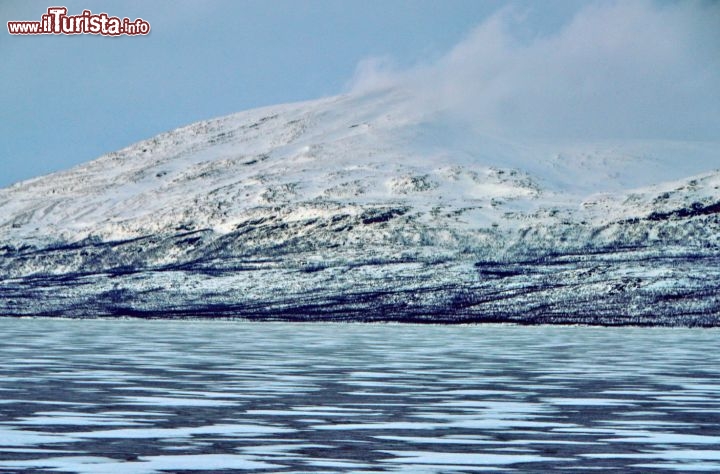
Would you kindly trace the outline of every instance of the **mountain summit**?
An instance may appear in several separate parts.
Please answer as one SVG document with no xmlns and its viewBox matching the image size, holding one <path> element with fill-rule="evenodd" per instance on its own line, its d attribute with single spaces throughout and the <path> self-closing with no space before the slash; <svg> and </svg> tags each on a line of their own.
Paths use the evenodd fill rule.
<svg viewBox="0 0 720 474">
<path fill-rule="evenodd" d="M 193 317 L 242 317 L 254 319 L 449 322 L 492 322 L 669 325 L 720 325 L 720 172 L 707 164 L 720 162 L 720 143 L 645 142 L 548 143 L 487 136 L 443 110 L 421 110 L 403 90 L 392 89 L 259 109 L 190 125 L 133 145 L 72 169 L 25 181 L 0 191 L 0 316 L 42 315 L 76 317 L 127 316 L 162 318 Z"/>
</svg>

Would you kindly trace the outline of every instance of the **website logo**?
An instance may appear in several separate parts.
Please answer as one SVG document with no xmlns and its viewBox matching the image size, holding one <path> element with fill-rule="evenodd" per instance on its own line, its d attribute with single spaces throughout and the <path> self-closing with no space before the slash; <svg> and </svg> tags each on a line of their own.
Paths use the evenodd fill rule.
<svg viewBox="0 0 720 474">
<path fill-rule="evenodd" d="M 114 36 L 127 35 L 132 36 L 149 34 L 151 28 L 149 23 L 141 18 L 133 19 L 110 16 L 106 13 L 94 14 L 89 10 L 84 10 L 80 15 L 67 15 L 68 11 L 66 7 L 57 6 L 48 8 L 47 13 L 43 14 L 40 21 L 7 21 L 8 32 L 13 35 L 63 34 L 67 35 L 84 34 L 90 34 L 108 36 Z"/>
</svg>

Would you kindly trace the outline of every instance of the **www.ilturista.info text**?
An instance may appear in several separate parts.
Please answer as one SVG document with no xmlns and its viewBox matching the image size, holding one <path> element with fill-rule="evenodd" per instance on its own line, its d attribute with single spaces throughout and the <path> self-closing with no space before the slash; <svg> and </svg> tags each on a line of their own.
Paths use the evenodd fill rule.
<svg viewBox="0 0 720 474">
<path fill-rule="evenodd" d="M 127 18 L 112 17 L 105 13 L 94 14 L 89 10 L 85 10 L 79 15 L 68 16 L 66 7 L 51 7 L 47 9 L 47 13 L 42 15 L 41 21 L 7 21 L 8 33 L 29 35 L 36 34 L 91 34 L 112 36 L 127 35 L 147 35 L 150 31 L 150 24 L 141 18 L 132 21 Z"/>
</svg>

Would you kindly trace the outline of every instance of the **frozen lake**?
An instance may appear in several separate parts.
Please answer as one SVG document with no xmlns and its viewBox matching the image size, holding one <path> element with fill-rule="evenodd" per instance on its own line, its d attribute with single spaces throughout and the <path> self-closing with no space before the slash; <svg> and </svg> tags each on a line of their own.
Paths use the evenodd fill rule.
<svg viewBox="0 0 720 474">
<path fill-rule="evenodd" d="M 720 471 L 720 330 L 558 327 L 373 325 L 210 322 L 22 320 L 0 319 L 0 472 L 151 473 L 214 470 L 269 472 L 385 472 L 430 473 L 512 471 L 523 472 L 608 470 L 618 472 Z"/>
</svg>

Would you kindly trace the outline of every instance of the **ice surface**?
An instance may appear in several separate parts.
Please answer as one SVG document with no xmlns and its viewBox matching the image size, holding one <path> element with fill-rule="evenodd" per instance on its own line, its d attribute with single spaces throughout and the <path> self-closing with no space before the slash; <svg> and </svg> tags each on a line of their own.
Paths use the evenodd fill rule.
<svg viewBox="0 0 720 474">
<path fill-rule="evenodd" d="M 54 364 L 35 363 L 31 377 L 23 377 L 27 368 L 14 363 L 0 366 L 0 376 L 9 396 L 0 407 L 0 469 L 12 472 L 160 472 L 186 469 L 275 472 L 377 472 L 440 473 L 496 470 L 589 472 L 597 468 L 620 471 L 660 469 L 665 464 L 669 470 L 711 470 L 719 461 L 713 448 L 720 444 L 720 400 L 713 396 L 720 365 L 716 330 L 564 327 L 385 325 L 193 322 L 25 320 L 0 319 L 0 359 L 7 361 L 30 359 L 41 353 Z M 205 401 L 233 401 L 227 405 L 118 405 L 118 394 L 156 399 L 164 392 Z M 380 382 L 357 393 L 344 391 L 344 382 L 358 379 L 356 372 L 364 372 L 362 380 Z M 67 375 L 84 371 L 96 378 L 98 385 L 73 384 Z M 631 391 L 633 404 L 586 404 L 584 400 L 627 400 Z M 584 401 L 580 404 L 555 404 L 555 399 Z M 664 397 L 678 397 L 684 412 Z M 51 404 L 62 399 L 73 400 L 71 405 Z M 41 392 L 44 403 L 31 403 Z M 398 384 L 390 390 L 381 382 Z M 602 371 L 588 370 L 596 364 Z"/>
</svg>

